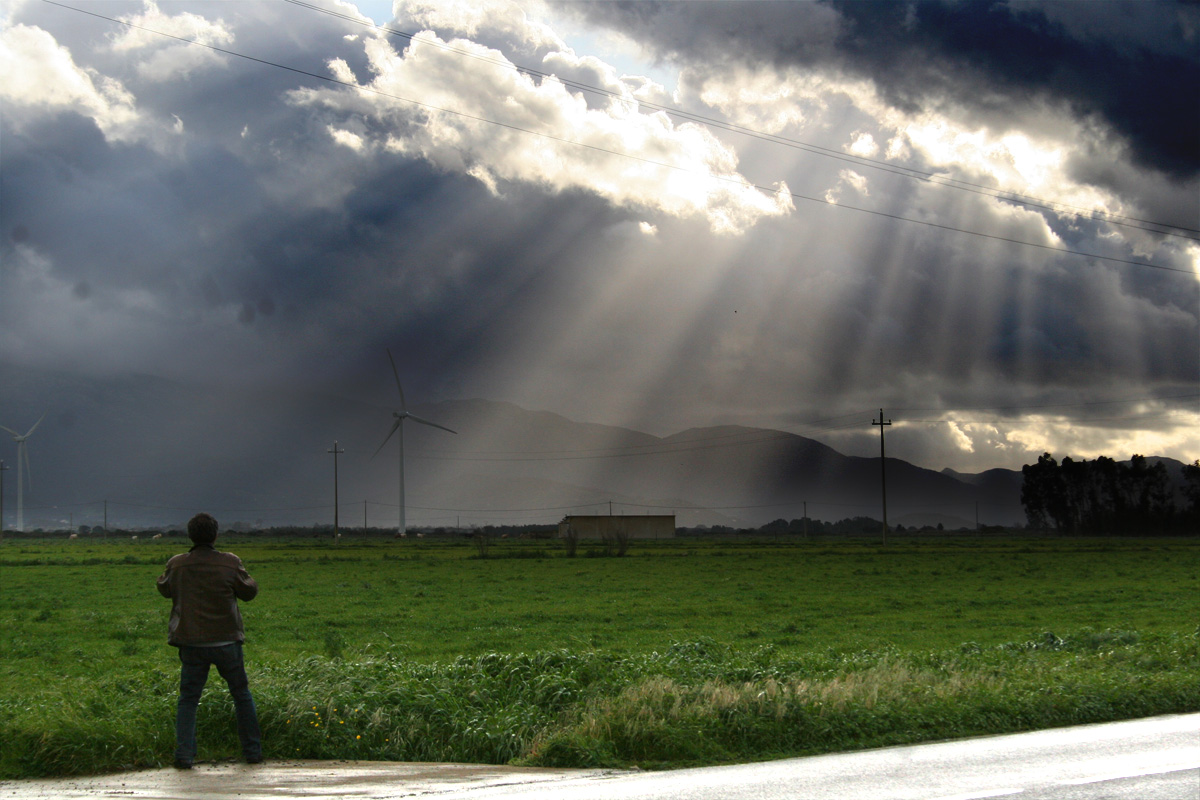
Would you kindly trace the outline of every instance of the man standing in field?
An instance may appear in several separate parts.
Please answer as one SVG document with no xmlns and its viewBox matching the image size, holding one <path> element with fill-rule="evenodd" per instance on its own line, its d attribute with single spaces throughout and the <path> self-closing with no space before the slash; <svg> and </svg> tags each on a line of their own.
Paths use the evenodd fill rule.
<svg viewBox="0 0 1200 800">
<path fill-rule="evenodd" d="M 255 704 L 249 689 L 243 658 L 244 629 L 237 600 L 250 601 L 257 595 L 258 586 L 235 554 L 217 551 L 214 546 L 218 529 L 218 522 L 209 514 L 199 513 L 188 522 L 188 534 L 194 545 L 189 552 L 171 557 L 157 583 L 159 593 L 172 600 L 168 642 L 178 648 L 181 664 L 180 692 L 177 706 L 175 768 L 190 769 L 197 753 L 196 732 L 197 709 L 210 667 L 214 664 L 226 683 L 235 705 L 238 732 L 244 758 L 249 764 L 262 762 L 261 739 Z"/>
</svg>

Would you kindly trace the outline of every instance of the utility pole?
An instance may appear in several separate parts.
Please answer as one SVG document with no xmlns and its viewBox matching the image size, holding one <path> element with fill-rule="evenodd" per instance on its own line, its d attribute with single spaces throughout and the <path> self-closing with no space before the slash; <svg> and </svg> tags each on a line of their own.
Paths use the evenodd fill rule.
<svg viewBox="0 0 1200 800">
<path fill-rule="evenodd" d="M 367 518 L 367 513 L 368 500 L 364 499 L 363 531 L 365 535 L 368 527 Z"/>
<path fill-rule="evenodd" d="M 337 456 L 345 451 L 338 448 L 338 441 L 335 440 L 333 448 L 326 451 L 334 456 L 334 497 L 335 501 L 334 506 L 334 543 L 338 543 L 339 529 L 339 519 L 338 512 L 339 508 L 338 491 L 338 477 Z"/>
<path fill-rule="evenodd" d="M 9 469 L 1 459 L 0 461 L 0 543 L 4 542 L 3 541 L 4 517 L 3 512 L 3 472 Z"/>
<path fill-rule="evenodd" d="M 880 426 L 881 441 L 881 481 L 882 497 L 883 519 L 882 527 L 883 535 L 883 544 L 886 545 L 887 533 L 888 528 L 887 517 L 886 473 L 884 439 L 884 428 L 892 424 L 891 420 L 884 421 L 883 410 L 881 407 L 879 421 L 873 421 L 871 425 L 876 425 Z"/>
</svg>

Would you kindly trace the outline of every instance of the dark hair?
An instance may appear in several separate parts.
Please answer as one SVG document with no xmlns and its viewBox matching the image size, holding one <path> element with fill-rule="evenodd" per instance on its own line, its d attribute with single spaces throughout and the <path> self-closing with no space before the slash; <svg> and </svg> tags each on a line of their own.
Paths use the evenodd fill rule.
<svg viewBox="0 0 1200 800">
<path fill-rule="evenodd" d="M 211 544 L 215 542 L 218 530 L 218 521 L 210 515 L 202 512 L 194 516 L 189 522 L 187 527 L 189 537 L 195 544 Z"/>
</svg>

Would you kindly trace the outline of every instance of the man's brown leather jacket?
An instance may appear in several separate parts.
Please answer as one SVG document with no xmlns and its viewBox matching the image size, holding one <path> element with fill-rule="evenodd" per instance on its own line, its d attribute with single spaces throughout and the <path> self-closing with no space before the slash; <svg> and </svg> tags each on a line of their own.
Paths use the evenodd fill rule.
<svg viewBox="0 0 1200 800">
<path fill-rule="evenodd" d="M 168 642 L 173 646 L 245 641 L 243 624 L 237 600 L 250 601 L 257 595 L 258 586 L 235 554 L 217 551 L 212 545 L 197 544 L 187 553 L 176 555 L 169 560 L 163 574 L 157 581 L 158 592 L 173 601 L 169 624 Z"/>
</svg>

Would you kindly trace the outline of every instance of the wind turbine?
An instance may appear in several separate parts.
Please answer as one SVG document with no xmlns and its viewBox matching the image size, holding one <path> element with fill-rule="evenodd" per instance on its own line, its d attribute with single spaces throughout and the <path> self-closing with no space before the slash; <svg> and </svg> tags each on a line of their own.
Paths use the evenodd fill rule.
<svg viewBox="0 0 1200 800">
<path fill-rule="evenodd" d="M 390 431 L 374 454 L 372 458 L 380 452 L 394 434 L 398 434 L 399 450 L 399 528 L 398 532 L 402 535 L 406 532 L 405 511 L 404 466 L 403 437 L 403 424 L 406 419 L 453 433 L 457 432 L 439 424 L 410 414 L 407 409 L 402 388 L 394 361 L 389 349 L 386 350 L 395 377 L 400 400 L 400 406 L 398 410 L 393 412 L 394 422 Z"/>
<path fill-rule="evenodd" d="M 12 434 L 14 440 L 17 444 L 17 477 L 18 481 L 17 494 L 17 518 L 16 531 L 24 532 L 23 521 L 24 476 L 29 475 L 31 481 L 31 476 L 27 451 L 26 441 L 33 433 L 45 416 L 45 413 L 24 435 L 4 426 L 0 426 L 0 429 Z"/>
</svg>

